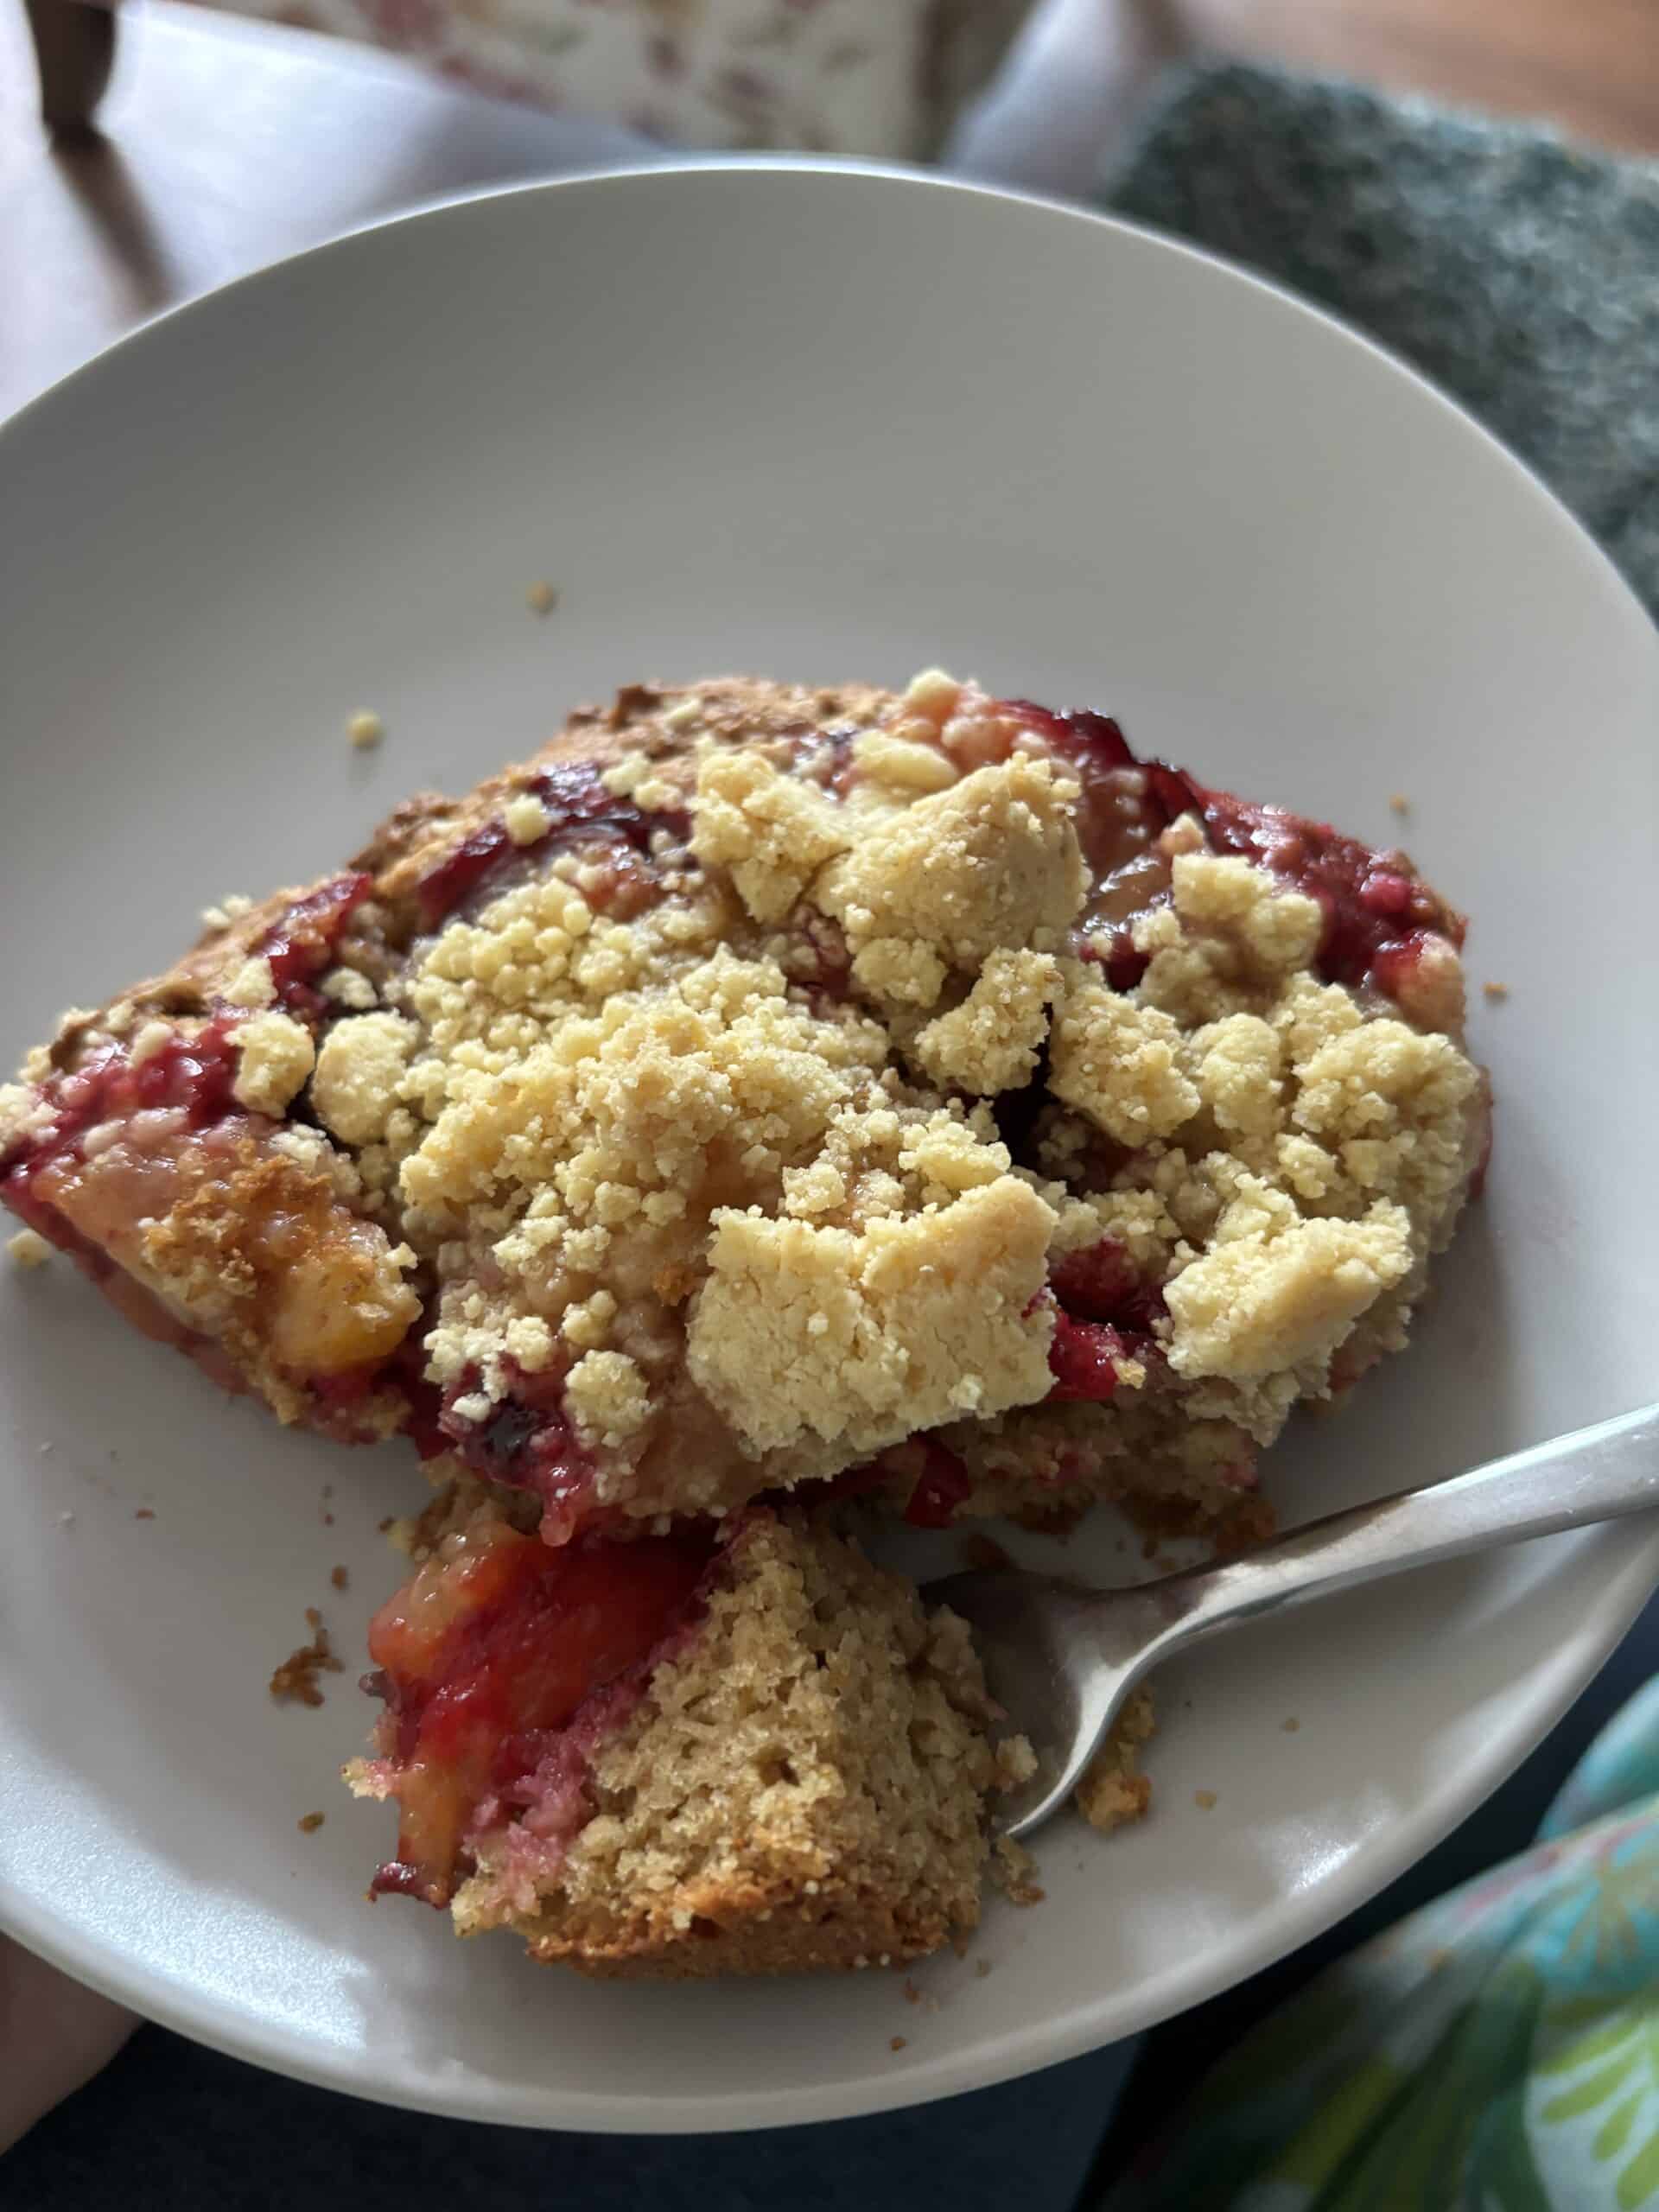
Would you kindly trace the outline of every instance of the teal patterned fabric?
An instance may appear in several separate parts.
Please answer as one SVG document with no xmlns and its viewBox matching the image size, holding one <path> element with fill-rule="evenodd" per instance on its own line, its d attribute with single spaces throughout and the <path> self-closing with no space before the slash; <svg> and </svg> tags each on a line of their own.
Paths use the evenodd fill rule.
<svg viewBox="0 0 1659 2212">
<path fill-rule="evenodd" d="M 1099 2212 L 1659 2212 L 1659 1681 L 1652 1682 L 1596 1739 L 1551 1808 L 1533 1849 L 1414 1915 L 1332 1969 L 1257 2028 L 1204 2083 L 1173 2131 L 1140 2159 L 1135 2176 L 1109 2193 Z"/>
</svg>

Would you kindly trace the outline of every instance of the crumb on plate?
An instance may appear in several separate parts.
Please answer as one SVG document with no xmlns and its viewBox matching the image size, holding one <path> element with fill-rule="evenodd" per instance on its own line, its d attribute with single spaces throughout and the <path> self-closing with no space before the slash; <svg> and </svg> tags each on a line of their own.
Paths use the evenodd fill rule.
<svg viewBox="0 0 1659 2212">
<path fill-rule="evenodd" d="M 965 1568 L 989 1571 L 998 1571 L 1012 1567 L 1015 1564 L 1011 1555 L 1002 1545 L 992 1536 L 976 1531 L 967 1534 L 962 1543 L 962 1557 Z"/>
<path fill-rule="evenodd" d="M 51 1255 L 52 1248 L 48 1242 L 34 1230 L 26 1228 L 18 1231 L 9 1239 L 6 1249 L 10 1260 L 20 1268 L 32 1270 L 43 1265 Z"/>
<path fill-rule="evenodd" d="M 333 1650 L 328 1633 L 316 1608 L 307 1608 L 305 1618 L 312 1632 L 312 1641 L 297 1648 L 273 1671 L 268 1686 L 270 1696 L 278 1703 L 296 1701 L 315 1708 L 323 1703 L 322 1691 L 317 1678 L 320 1672 L 343 1672 L 343 1662 Z"/>
<path fill-rule="evenodd" d="M 1024 1906 L 1042 1902 L 1046 1891 L 1031 1878 L 1035 1871 L 1035 1862 L 1030 1852 L 1016 1840 L 1006 1836 L 997 1839 L 990 1867 L 991 1878 L 1014 1904 Z"/>
<path fill-rule="evenodd" d="M 373 710 L 361 709 L 351 715 L 346 726 L 346 733 L 352 745 L 358 749 L 366 749 L 377 746 L 383 739 L 385 733 L 384 720 Z"/>
</svg>

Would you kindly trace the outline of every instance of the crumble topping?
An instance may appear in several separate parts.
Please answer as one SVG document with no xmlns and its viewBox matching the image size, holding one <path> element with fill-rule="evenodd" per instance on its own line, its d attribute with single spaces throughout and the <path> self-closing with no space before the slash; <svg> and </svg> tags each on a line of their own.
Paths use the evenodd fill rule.
<svg viewBox="0 0 1659 2212">
<path fill-rule="evenodd" d="M 241 967 L 222 994 L 229 1004 L 253 1010 L 270 1007 L 276 1003 L 277 993 L 270 960 L 264 957 L 250 957 Z"/>
<path fill-rule="evenodd" d="M 813 738 L 732 727 L 714 688 L 672 696 L 601 779 L 618 802 L 689 814 L 683 848 L 660 831 L 658 894 L 624 916 L 609 911 L 603 866 L 563 851 L 419 946 L 389 1012 L 337 1020 L 322 1046 L 310 1098 L 439 1274 L 428 1371 L 477 1425 L 528 1376 L 551 1375 L 576 1440 L 600 1454 L 595 1491 L 639 1511 L 719 1504 L 755 1487 L 833 1472 L 937 1427 L 978 1476 L 1023 1452 L 1059 1471 L 1101 1449 L 1097 1413 L 1039 1414 L 1053 1385 L 1047 1275 L 1065 1255 L 1114 1240 L 1154 1303 L 1112 1359 L 1121 1452 L 1157 1435 L 1201 1484 L 1231 1476 L 1302 1393 L 1321 1394 L 1338 1343 L 1369 1312 L 1389 1335 L 1467 1176 L 1474 1071 L 1447 1038 L 1418 1033 L 1312 972 L 1325 918 L 1319 902 L 1250 859 L 1209 852 L 1194 812 L 1165 831 L 1156 867 L 1168 888 L 1128 922 L 1145 972 L 1122 989 L 1076 946 L 1090 878 L 1077 766 L 977 693 L 933 671 L 887 713 L 853 721 L 828 782 L 800 769 Z M 1036 1147 L 1016 1161 L 985 1109 L 942 1097 L 997 1099 L 1029 1084 L 1047 1058 Z M 819 989 L 828 927 L 845 947 L 841 990 Z"/>
<path fill-rule="evenodd" d="M 338 1020 L 328 1032 L 317 1054 L 311 1080 L 311 1103 L 325 1127 L 345 1143 L 356 1147 L 383 1141 L 391 1116 L 397 1109 L 398 1090 L 418 1038 L 414 1024 L 397 1014 L 362 1013 Z"/>
<path fill-rule="evenodd" d="M 1175 855 L 1170 865 L 1172 906 L 1154 909 L 1135 924 L 1134 940 L 1137 950 L 1151 957 L 1138 992 L 1142 1001 L 1190 1028 L 1243 1011 L 1258 1011 L 1293 973 L 1310 968 L 1320 939 L 1324 917 L 1318 904 L 1247 860 L 1190 852 Z"/>
<path fill-rule="evenodd" d="M 503 817 L 510 839 L 515 846 L 524 847 L 534 845 L 547 836 L 551 826 L 551 818 L 541 800 L 534 792 L 525 791 L 516 794 L 505 807 Z"/>
<path fill-rule="evenodd" d="M 1024 1085 L 1037 1068 L 1040 1049 L 1048 1031 L 1048 1009 L 1060 992 L 1060 967 L 1053 955 L 1025 949 L 998 949 L 990 954 L 961 1005 L 928 1023 L 916 1036 L 911 1056 L 938 1084 L 987 1096 Z"/>
<path fill-rule="evenodd" d="M 6 1249 L 12 1262 L 20 1268 L 31 1271 L 42 1266 L 51 1256 L 52 1248 L 46 1239 L 32 1230 L 23 1228 L 8 1240 Z"/>
<path fill-rule="evenodd" d="M 250 1110 L 280 1119 L 313 1071 L 315 1052 L 310 1033 L 302 1024 L 278 1010 L 258 1013 L 239 1025 L 233 1035 L 239 1049 L 238 1069 L 232 1087 L 234 1097 Z"/>
<path fill-rule="evenodd" d="M 200 919 L 204 928 L 215 932 L 228 931 L 233 923 L 250 912 L 253 905 L 252 899 L 245 893 L 231 893 L 215 904 L 201 910 Z"/>
<path fill-rule="evenodd" d="M 378 1003 L 378 995 L 372 981 L 357 969 L 341 967 L 332 969 L 321 977 L 317 987 L 323 997 L 330 1002 L 352 1011 L 367 1011 Z"/>
<path fill-rule="evenodd" d="M 789 779 L 760 754 L 728 752 L 709 754 L 699 772 L 692 851 L 705 865 L 727 868 L 749 914 L 762 922 L 778 921 L 794 906 L 823 864 L 847 849 L 850 838 L 833 802 L 811 786 Z"/>
<path fill-rule="evenodd" d="M 959 771 L 950 757 L 926 742 L 873 730 L 859 737 L 853 747 L 853 760 L 859 769 L 877 786 L 892 786 L 896 791 L 919 794 L 940 791 L 957 781 Z"/>
<path fill-rule="evenodd" d="M 149 1020 L 143 1024 L 133 1037 L 130 1050 L 129 1065 L 135 1068 L 140 1067 L 160 1053 L 170 1042 L 175 1033 L 172 1025 L 162 1020 Z"/>
<path fill-rule="evenodd" d="M 1003 949 L 1054 952 L 1081 908 L 1088 881 L 1072 818 L 1078 787 L 1052 763 L 1021 754 L 976 771 L 948 789 L 874 817 L 850 849 L 826 868 L 815 901 L 842 925 L 854 952 L 853 974 L 877 999 L 932 1007 L 950 969 L 976 973 L 992 953 Z"/>
<path fill-rule="evenodd" d="M 1166 1356 L 1178 1375 L 1225 1376 L 1245 1383 L 1326 1362 L 1357 1317 L 1410 1272 L 1414 1256 L 1408 1217 L 1401 1206 L 1379 1203 L 1360 1222 L 1298 1218 L 1287 1196 L 1248 1176 L 1217 1219 L 1211 1249 L 1177 1273 L 1165 1290 L 1172 1323 Z"/>
<path fill-rule="evenodd" d="M 1057 1096 L 1079 1108 L 1104 1133 L 1129 1147 L 1171 1135 L 1195 1114 L 1199 1094 L 1182 1070 L 1182 1033 L 1168 1014 L 1102 985 L 1075 982 L 1053 1033 L 1050 1087 Z"/>
<path fill-rule="evenodd" d="M 620 1446 L 645 1427 L 651 1415 L 651 1403 L 644 1376 L 635 1361 L 619 1351 L 594 1349 L 586 1351 L 571 1370 L 564 1389 L 565 1403 L 584 1440 L 611 1446 Z"/>
<path fill-rule="evenodd" d="M 840 1464 L 963 1414 L 991 1414 L 1047 1395 L 1049 1318 L 1028 1311 L 1044 1281 L 1052 1211 L 1036 1194 L 1008 1176 L 907 1218 L 874 1217 L 859 1231 L 729 1211 L 716 1215 L 709 1278 L 698 1300 L 687 1339 L 690 1373 L 753 1451 L 784 1448 L 810 1434 L 836 1446 Z"/>
<path fill-rule="evenodd" d="M 863 1468 L 907 1490 L 912 1518 L 1017 1506 L 1063 1513 L 1095 1494 L 1154 1494 L 1229 1514 L 1297 1397 L 1329 1395 L 1396 1343 L 1476 1168 L 1486 1126 L 1483 1079 L 1460 1051 L 1459 925 L 1398 854 L 1374 855 L 1319 825 L 1206 791 L 1183 772 L 1138 762 L 1108 719 L 998 701 L 933 669 L 898 696 L 728 682 L 632 690 L 462 804 L 420 797 L 392 819 L 299 967 L 293 926 L 231 912 L 213 989 L 235 1103 L 279 1123 L 250 1140 L 340 1209 L 338 1253 L 375 1279 L 353 1299 L 359 1339 L 380 1346 L 415 1312 L 437 1433 L 474 1474 L 649 1516 L 727 1510 L 760 1491 Z M 195 1051 L 198 1024 L 139 993 L 122 1006 L 128 1067 Z M 9 1142 L 44 1139 L 53 1057 L 3 1102 Z M 217 1246 L 181 1212 L 173 1233 L 205 1289 Z M 281 1269 L 264 1250 L 252 1263 L 261 1300 L 277 1301 Z M 332 1332 L 289 1356 L 341 1364 Z M 75 1139 L 88 1161 L 113 1137 L 100 1124 Z"/>
</svg>

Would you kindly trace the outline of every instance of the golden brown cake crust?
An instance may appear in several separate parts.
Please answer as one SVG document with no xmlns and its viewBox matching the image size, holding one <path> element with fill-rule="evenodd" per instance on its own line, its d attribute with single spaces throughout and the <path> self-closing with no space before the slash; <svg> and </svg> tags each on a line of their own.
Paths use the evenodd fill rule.
<svg viewBox="0 0 1659 2212">
<path fill-rule="evenodd" d="M 976 1923 L 985 1847 L 982 1808 L 1000 1774 L 986 1734 L 993 1714 L 965 1628 L 948 1614 L 926 1615 L 912 1588 L 869 1561 L 854 1541 L 798 1515 L 758 1511 L 747 1520 L 696 1634 L 659 1663 L 636 1711 L 593 1758 L 593 1817 L 565 1850 L 543 1861 L 500 1834 L 475 1840 L 480 1872 L 455 1897 L 456 1927 L 467 1934 L 505 1923 L 523 1936 L 532 1956 L 593 1973 L 672 1978 L 871 1966 L 920 1956 Z"/>
</svg>

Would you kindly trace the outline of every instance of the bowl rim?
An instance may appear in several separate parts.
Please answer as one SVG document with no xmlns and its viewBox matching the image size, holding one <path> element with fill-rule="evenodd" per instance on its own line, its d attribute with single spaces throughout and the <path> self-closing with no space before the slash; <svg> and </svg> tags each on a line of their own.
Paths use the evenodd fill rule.
<svg viewBox="0 0 1659 2212">
<path fill-rule="evenodd" d="M 1607 1554 L 1602 1605 L 1551 1652 L 1541 1687 L 1524 1710 L 1489 1732 L 1471 1793 L 1469 1767 L 1446 1775 L 1385 1834 L 1351 1855 L 1342 1869 L 1281 1902 L 1269 1948 L 1244 1965 L 1185 1961 L 1141 1984 L 1135 2026 L 1101 2023 L 1110 1993 L 1058 2019 L 1033 2019 L 997 2039 L 995 2059 L 947 2053 L 892 2074 L 877 2069 L 831 2083 L 719 2095 L 603 2096 L 550 2086 L 505 2090 L 480 2075 L 461 2085 L 389 2078 L 376 2070 L 372 2052 L 327 2044 L 302 2031 L 252 2020 L 238 2006 L 112 1955 L 88 1934 L 37 1906 L 0 1874 L 0 1927 L 61 1971 L 156 2022 L 226 2054 L 313 2084 L 394 2107 L 497 2124 L 622 2134 L 731 2133 L 874 2114 L 995 2085 L 1092 2050 L 1160 2023 L 1293 1950 L 1363 1904 L 1435 1846 L 1497 1787 L 1557 1722 L 1620 1640 L 1659 1581 L 1659 1527 L 1643 1536 L 1603 1529 L 1548 1541 L 1604 1546 Z M 1596 586 L 1659 659 L 1659 631 L 1615 564 L 1535 470 L 1415 367 L 1345 321 L 1230 259 L 1147 226 L 1047 194 L 890 162 L 802 156 L 720 154 L 590 168 L 437 195 L 272 259 L 151 316 L 49 385 L 0 423 L 0 470 L 38 419 L 105 372 L 110 363 L 182 319 L 219 312 L 219 302 L 300 263 L 360 251 L 362 240 L 410 223 L 458 219 L 495 200 L 741 176 L 816 178 L 833 190 L 851 180 L 1007 204 L 1116 234 L 1204 266 L 1225 283 L 1250 288 L 1360 347 L 1454 418 L 1546 507 Z"/>
</svg>

